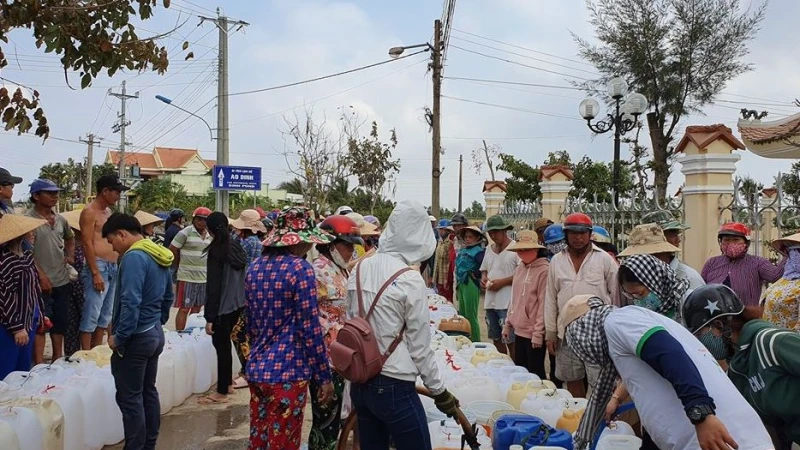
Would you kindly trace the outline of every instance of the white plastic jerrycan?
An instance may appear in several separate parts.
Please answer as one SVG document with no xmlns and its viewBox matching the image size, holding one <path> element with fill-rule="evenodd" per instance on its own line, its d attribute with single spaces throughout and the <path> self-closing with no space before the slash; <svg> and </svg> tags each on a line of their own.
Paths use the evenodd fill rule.
<svg viewBox="0 0 800 450">
<path fill-rule="evenodd" d="M 640 450 L 642 443 L 641 439 L 635 436 L 621 435 L 609 435 L 611 436 L 601 437 L 597 446 L 597 450 Z"/>
<path fill-rule="evenodd" d="M 62 387 L 66 389 L 72 389 L 78 393 L 82 402 L 84 421 L 84 445 L 87 450 L 100 450 L 111 437 L 110 432 L 113 427 L 111 411 L 106 410 L 108 405 L 104 400 L 105 392 L 100 378 L 87 374 L 74 376 L 66 380 Z"/>
<path fill-rule="evenodd" d="M 42 439 L 42 449 L 52 449 L 61 450 L 65 448 L 64 429 L 64 415 L 62 410 L 56 402 L 49 398 L 28 396 L 18 398 L 10 402 L 10 406 L 15 406 L 30 410 L 34 413 L 41 427 L 40 435 Z"/>
<path fill-rule="evenodd" d="M 472 402 L 481 400 L 486 401 L 502 401 L 502 395 L 496 382 L 489 377 L 481 376 L 476 377 L 462 377 L 455 380 L 452 384 L 451 390 L 461 403 L 466 405 Z"/>
<path fill-rule="evenodd" d="M 4 450 L 7 444 L 11 449 L 28 450 L 40 450 L 44 448 L 42 427 L 34 411 L 23 407 L 12 406 L 0 408 L 0 442 L 2 442 Z"/>
<path fill-rule="evenodd" d="M 635 436 L 635 432 L 633 428 L 627 422 L 621 421 L 613 421 L 604 429 L 599 439 L 609 436 Z"/>
<path fill-rule="evenodd" d="M 121 442 L 124 438 L 124 432 L 121 412 L 115 399 L 116 390 L 115 381 L 110 371 L 110 367 L 106 366 L 95 371 L 90 375 L 95 379 L 99 381 L 103 388 L 104 394 L 103 403 L 108 414 L 104 422 L 107 427 L 106 440 L 105 445 L 113 445 Z"/>
<path fill-rule="evenodd" d="M 60 408 L 63 414 L 64 426 L 64 450 L 84 450 L 85 446 L 84 434 L 85 426 L 84 407 L 78 390 L 62 384 L 63 385 L 49 385 L 35 396 L 53 400 Z"/>
<path fill-rule="evenodd" d="M 524 384 L 515 382 L 511 386 L 507 393 L 507 403 L 511 404 L 516 409 L 520 409 L 523 400 L 531 393 L 535 394 L 544 389 L 555 389 L 555 385 L 551 381 L 547 380 L 534 379 L 528 381 Z"/>
<path fill-rule="evenodd" d="M 171 352 L 165 351 L 159 356 L 158 369 L 156 379 L 156 386 L 159 396 L 162 415 L 167 413 L 173 408 L 175 395 L 174 392 L 174 383 L 175 361 Z"/>
</svg>

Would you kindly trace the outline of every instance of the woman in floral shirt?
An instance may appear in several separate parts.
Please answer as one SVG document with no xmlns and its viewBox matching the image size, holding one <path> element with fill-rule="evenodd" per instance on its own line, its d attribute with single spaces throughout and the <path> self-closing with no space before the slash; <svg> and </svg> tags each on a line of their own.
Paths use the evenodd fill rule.
<svg viewBox="0 0 800 450">
<path fill-rule="evenodd" d="M 314 394 L 320 404 L 327 404 L 333 397 L 333 387 L 319 316 L 314 268 L 303 258 L 313 244 L 327 245 L 332 239 L 314 227 L 309 211 L 304 208 L 286 208 L 278 218 L 275 229 L 263 243 L 265 247 L 263 255 L 249 266 L 245 281 L 245 303 L 249 325 L 247 332 L 251 346 L 246 371 L 251 394 L 250 407 L 250 431 L 249 450 L 264 450 L 268 449 L 297 450 L 300 446 L 303 417 L 309 380 L 313 380 L 318 387 Z"/>
<path fill-rule="evenodd" d="M 346 216 L 339 215 L 327 217 L 318 227 L 335 239 L 329 245 L 316 245 L 319 255 L 313 264 L 317 285 L 317 294 L 319 309 L 319 318 L 323 331 L 326 348 L 334 341 L 346 318 L 345 302 L 347 298 L 348 264 L 353 257 L 356 245 L 364 245 L 357 222 Z M 313 422 L 309 439 L 309 450 L 334 450 L 336 446 L 341 425 L 341 414 L 343 399 L 344 381 L 338 373 L 333 372 L 334 397 L 330 404 L 324 405 L 312 399 Z M 310 387 L 313 398 L 319 387 L 313 380 Z"/>
<path fill-rule="evenodd" d="M 800 332 L 800 233 L 799 233 L 774 241 L 773 246 L 779 253 L 788 254 L 782 278 L 770 286 L 765 293 L 764 310 L 764 319 L 769 321 L 778 326 Z"/>
</svg>

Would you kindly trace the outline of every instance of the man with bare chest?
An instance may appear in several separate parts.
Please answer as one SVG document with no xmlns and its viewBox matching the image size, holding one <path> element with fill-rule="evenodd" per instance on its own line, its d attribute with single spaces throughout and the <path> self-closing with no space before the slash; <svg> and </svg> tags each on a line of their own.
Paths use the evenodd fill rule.
<svg viewBox="0 0 800 450">
<path fill-rule="evenodd" d="M 80 214 L 81 239 L 85 254 L 86 263 L 81 274 L 84 288 L 84 306 L 80 326 L 82 349 L 87 350 L 102 344 L 104 335 L 111 321 L 115 291 L 118 255 L 101 233 L 103 226 L 112 213 L 111 209 L 118 201 L 122 192 L 129 188 L 122 184 L 117 175 L 105 175 L 96 180 L 97 197 Z"/>
</svg>

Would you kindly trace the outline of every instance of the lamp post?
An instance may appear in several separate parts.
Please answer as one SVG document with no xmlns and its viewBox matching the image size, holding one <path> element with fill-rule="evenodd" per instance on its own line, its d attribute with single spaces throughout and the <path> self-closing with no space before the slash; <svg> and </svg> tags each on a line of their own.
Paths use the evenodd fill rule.
<svg viewBox="0 0 800 450">
<path fill-rule="evenodd" d="M 177 109 L 186 113 L 187 114 L 199 119 L 206 125 L 209 131 L 211 141 L 215 140 L 212 129 L 209 123 L 202 117 L 188 110 L 176 105 L 172 103 L 172 100 L 164 96 L 160 95 L 156 95 L 155 98 L 160 101 Z"/>
<path fill-rule="evenodd" d="M 648 101 L 644 95 L 634 92 L 628 93 L 628 85 L 622 77 L 615 77 L 608 82 L 608 94 L 613 101 L 613 111 L 605 118 L 592 123 L 593 119 L 597 117 L 600 110 L 600 105 L 598 101 L 590 97 L 582 101 L 579 106 L 579 114 L 585 119 L 590 130 L 597 134 L 602 134 L 614 129 L 613 183 L 615 207 L 619 202 L 620 178 L 620 154 L 621 136 L 635 128 L 638 122 L 638 117 L 646 111 L 649 105 Z"/>
</svg>

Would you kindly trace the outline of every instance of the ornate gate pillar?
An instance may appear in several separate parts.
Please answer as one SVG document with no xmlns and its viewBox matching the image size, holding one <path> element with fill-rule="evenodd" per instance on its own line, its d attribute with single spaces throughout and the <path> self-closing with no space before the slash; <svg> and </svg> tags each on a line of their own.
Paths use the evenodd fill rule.
<svg viewBox="0 0 800 450">
<path fill-rule="evenodd" d="M 732 151 L 746 148 L 732 133 L 729 127 L 720 124 L 707 126 L 690 126 L 686 128 L 685 135 L 676 148 L 682 172 L 685 177 L 685 184 L 683 188 L 685 222 L 692 227 L 685 232 L 682 260 L 699 271 L 709 257 L 719 254 L 719 247 L 717 241 L 717 232 L 720 224 L 731 220 L 730 211 L 722 211 L 721 206 L 729 203 L 733 192 L 733 175 L 736 169 L 735 164 L 741 157 Z"/>
<path fill-rule="evenodd" d="M 573 171 L 566 166 L 562 165 L 548 165 L 540 167 L 540 187 L 542 195 L 542 216 L 551 220 L 557 223 L 561 221 L 568 195 L 572 187 L 572 181 L 574 177 Z"/>
<path fill-rule="evenodd" d="M 486 217 L 487 219 L 492 216 L 500 213 L 501 209 L 506 197 L 507 187 L 505 181 L 484 181 L 483 193 L 485 201 L 485 205 Z"/>
</svg>

